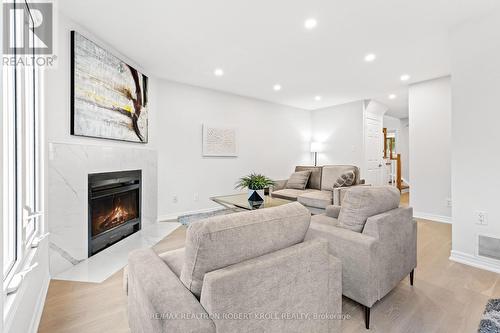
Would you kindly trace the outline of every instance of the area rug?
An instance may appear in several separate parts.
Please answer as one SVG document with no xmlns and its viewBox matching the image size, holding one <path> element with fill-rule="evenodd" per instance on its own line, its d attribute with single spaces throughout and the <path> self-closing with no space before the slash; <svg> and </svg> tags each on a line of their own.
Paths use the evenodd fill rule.
<svg viewBox="0 0 500 333">
<path fill-rule="evenodd" d="M 225 208 L 227 209 L 223 209 L 207 212 L 190 214 L 182 215 L 178 217 L 178 222 L 182 224 L 183 225 L 188 225 L 193 222 L 199 220 L 215 216 L 225 215 L 232 214 L 238 212 L 244 211 L 244 209 L 236 208 Z"/>
<path fill-rule="evenodd" d="M 481 321 L 479 326 L 478 333 L 500 333 L 500 299 L 490 299 L 487 304 Z"/>
</svg>

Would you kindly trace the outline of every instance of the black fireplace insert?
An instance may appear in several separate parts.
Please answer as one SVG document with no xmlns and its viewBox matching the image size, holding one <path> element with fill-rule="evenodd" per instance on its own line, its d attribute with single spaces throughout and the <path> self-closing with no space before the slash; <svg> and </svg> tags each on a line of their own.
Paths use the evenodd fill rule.
<svg viewBox="0 0 500 333">
<path fill-rule="evenodd" d="M 141 170 L 89 174 L 88 180 L 89 203 L 88 208 L 88 256 L 91 256 L 141 229 Z"/>
</svg>

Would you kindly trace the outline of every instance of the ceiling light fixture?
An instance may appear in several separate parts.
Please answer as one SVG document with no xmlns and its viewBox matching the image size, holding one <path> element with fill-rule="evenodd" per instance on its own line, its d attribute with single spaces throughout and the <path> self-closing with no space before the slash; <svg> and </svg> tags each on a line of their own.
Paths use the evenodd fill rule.
<svg viewBox="0 0 500 333">
<path fill-rule="evenodd" d="M 280 91 L 282 87 L 281 86 L 280 84 L 276 84 L 273 86 L 273 90 L 276 91 Z"/>
<path fill-rule="evenodd" d="M 309 30 L 313 29 L 317 26 L 317 22 L 316 19 L 312 18 L 308 18 L 304 23 L 304 27 Z"/>
<path fill-rule="evenodd" d="M 214 74 L 215 76 L 219 76 L 219 77 L 224 75 L 224 71 L 220 68 L 218 68 L 214 70 Z"/>
<path fill-rule="evenodd" d="M 410 75 L 406 74 L 402 74 L 404 75 L 401 75 L 400 80 L 403 81 L 408 81 L 410 79 Z"/>
<path fill-rule="evenodd" d="M 392 100 L 395 99 L 396 99 L 397 95 L 393 94 L 391 94 L 387 97 Z"/>
<path fill-rule="evenodd" d="M 376 59 L 376 55 L 372 53 L 370 53 L 366 55 L 364 59 L 367 62 L 372 62 Z"/>
<path fill-rule="evenodd" d="M 317 101 L 321 101 L 322 97 L 318 95 L 313 98 Z"/>
</svg>

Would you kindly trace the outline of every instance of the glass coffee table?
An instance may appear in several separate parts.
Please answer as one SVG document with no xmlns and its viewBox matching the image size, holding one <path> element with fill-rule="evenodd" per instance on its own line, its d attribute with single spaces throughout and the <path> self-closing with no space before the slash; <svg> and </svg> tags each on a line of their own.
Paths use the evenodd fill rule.
<svg viewBox="0 0 500 333">
<path fill-rule="evenodd" d="M 265 195 L 263 202 L 249 202 L 247 193 L 243 193 L 239 194 L 212 197 L 209 199 L 227 208 L 239 208 L 247 210 L 252 210 L 266 208 L 274 207 L 294 202 L 289 200 L 279 198 L 275 198 L 268 195 Z"/>
</svg>

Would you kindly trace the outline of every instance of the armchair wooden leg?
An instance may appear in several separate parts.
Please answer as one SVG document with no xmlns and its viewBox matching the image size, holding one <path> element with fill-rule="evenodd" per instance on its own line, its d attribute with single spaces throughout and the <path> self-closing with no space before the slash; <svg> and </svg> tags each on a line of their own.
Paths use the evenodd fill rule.
<svg viewBox="0 0 500 333">
<path fill-rule="evenodd" d="M 410 273 L 410 285 L 413 286 L 414 284 L 414 271 L 413 269 Z"/>
<path fill-rule="evenodd" d="M 370 312 L 371 308 L 366 306 L 364 306 L 365 314 L 365 325 L 366 329 L 369 329 L 370 327 Z"/>
</svg>

